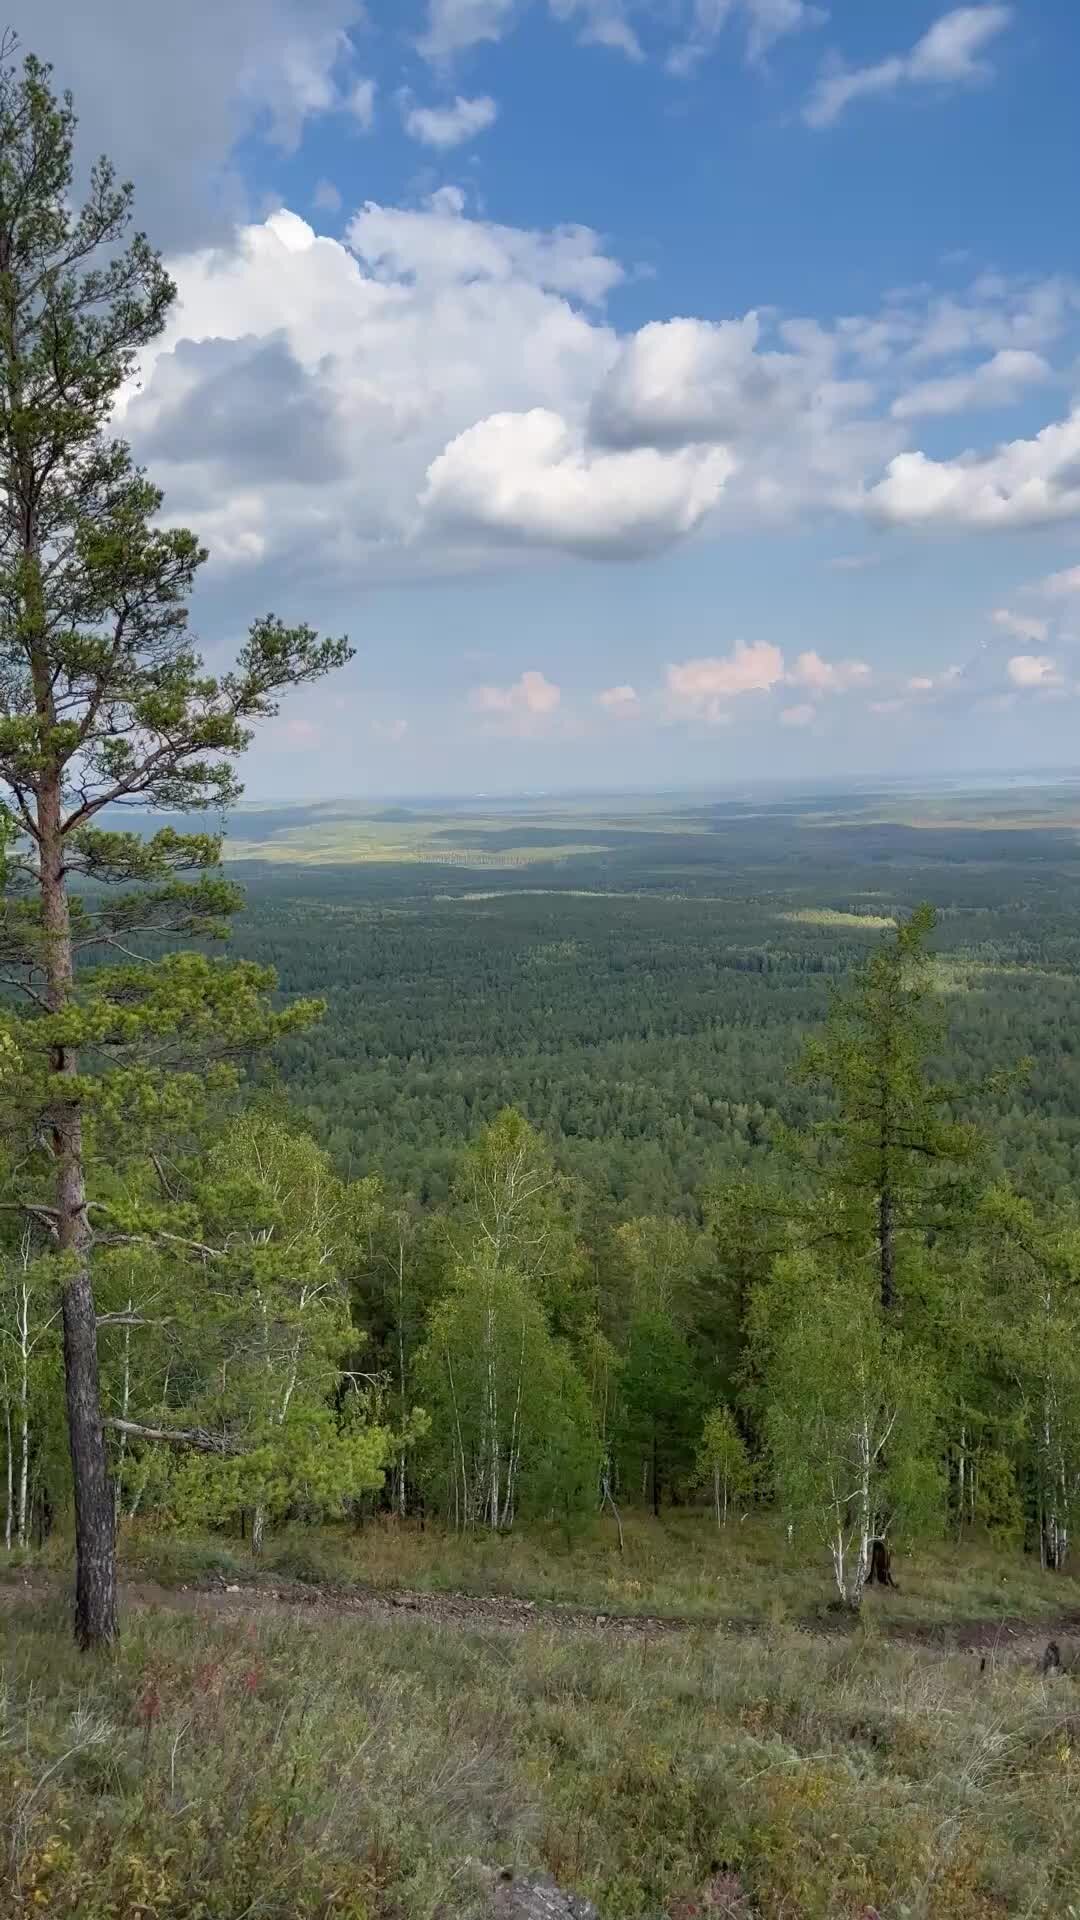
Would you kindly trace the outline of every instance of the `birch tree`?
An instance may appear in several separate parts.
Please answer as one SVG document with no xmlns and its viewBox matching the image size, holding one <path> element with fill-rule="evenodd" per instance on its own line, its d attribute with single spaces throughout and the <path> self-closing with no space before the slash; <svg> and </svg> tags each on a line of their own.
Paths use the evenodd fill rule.
<svg viewBox="0 0 1080 1920">
<path fill-rule="evenodd" d="M 937 1511 L 940 1493 L 933 1386 L 882 1307 L 876 1269 L 842 1252 L 827 1255 L 804 1250 L 780 1257 L 770 1280 L 755 1293 L 750 1330 L 763 1385 L 766 1450 L 780 1506 L 794 1532 L 827 1547 L 839 1600 L 857 1610 L 869 1570 L 871 1543 L 880 1528 L 915 1532 Z"/>
<path fill-rule="evenodd" d="M 746 1446 L 730 1408 L 722 1404 L 712 1409 L 705 1419 L 697 1456 L 697 1484 L 711 1486 L 717 1528 L 726 1527 L 731 1499 L 749 1491 L 753 1483 L 753 1471 Z"/>
<path fill-rule="evenodd" d="M 1052 1571 L 1063 1571 L 1080 1517 L 1080 1231 L 1073 1222 L 1041 1218 L 1032 1205 L 1002 1185 L 986 1195 L 981 1222 L 988 1291 L 1003 1369 L 1022 1412 L 1026 1450 L 1034 1483 L 1035 1516 L 1041 1564 Z"/>
<path fill-rule="evenodd" d="M 542 1310 L 520 1274 L 501 1264 L 490 1248 L 456 1270 L 449 1293 L 433 1313 L 427 1345 L 418 1365 L 423 1404 L 432 1424 L 425 1452 L 430 1496 L 459 1527 L 508 1530 L 525 1504 L 532 1511 L 595 1503 L 599 1460 L 585 1388 L 564 1347 L 549 1334 Z"/>
<path fill-rule="evenodd" d="M 18 1248 L 11 1251 L 4 1264 L 0 1322 L 0 1382 L 3 1391 L 6 1450 L 6 1505 L 4 1538 L 6 1549 L 27 1547 L 31 1464 L 34 1441 L 32 1422 L 45 1420 L 59 1379 L 59 1308 L 53 1283 L 52 1262 L 36 1257 L 30 1227 L 25 1227 Z"/>
<path fill-rule="evenodd" d="M 82 1646 L 100 1645 L 115 1635 L 114 1507 L 101 1416 L 92 1256 L 94 1195 L 88 1186 L 85 1126 L 97 1066 L 110 1049 L 134 1072 L 138 1040 L 154 1039 L 156 1066 L 114 1098 L 121 1116 L 151 1091 L 185 1038 L 234 1046 L 274 1030 L 259 1004 L 268 978 L 257 969 L 225 974 L 195 954 L 77 977 L 77 962 L 89 948 L 127 948 L 139 930 L 192 934 L 218 929 L 237 898 L 213 873 L 219 851 L 213 837 L 163 830 L 149 838 L 110 829 L 104 808 L 142 804 L 182 811 L 229 803 L 238 791 L 232 763 L 248 742 L 250 722 L 273 713 L 281 689 L 317 678 L 347 658 L 347 646 L 270 617 L 256 620 L 232 670 L 208 674 L 187 632 L 186 601 L 205 555 L 191 531 L 160 524 L 161 496 L 109 429 L 116 397 L 165 321 L 176 290 L 144 235 L 130 235 L 132 193 L 104 159 L 95 164 L 82 210 L 72 204 L 74 115 L 71 98 L 54 96 L 48 68 L 32 58 L 0 71 L 0 784 L 20 838 L 9 856 L 0 948 L 6 983 L 21 992 L 27 1009 L 18 1031 L 24 1070 L 7 1103 L 33 1143 L 12 1195 L 49 1234 L 61 1285 L 66 1402 L 74 1488 L 76 1551 L 75 1631 Z M 136 889 L 88 906 L 71 888 L 79 876 Z"/>
</svg>

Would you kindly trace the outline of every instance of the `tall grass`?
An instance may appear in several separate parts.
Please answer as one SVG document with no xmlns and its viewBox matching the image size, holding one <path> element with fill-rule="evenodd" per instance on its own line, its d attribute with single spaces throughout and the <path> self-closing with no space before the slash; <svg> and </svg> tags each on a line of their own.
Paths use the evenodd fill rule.
<svg viewBox="0 0 1080 1920">
<path fill-rule="evenodd" d="M 237 1619 L 146 1609 L 130 1615 L 117 1651 L 93 1662 L 74 1653 L 60 1612 L 22 1601 L 6 1611 L 0 1711 L 0 1802 L 5 1914 L 74 1914 L 81 1920 L 361 1920 L 465 1915 L 477 1902 L 469 1861 L 547 1870 L 596 1899 L 606 1920 L 689 1913 L 711 1882 L 761 1920 L 973 1920 L 1080 1913 L 1080 1692 L 1068 1674 L 1043 1680 L 1030 1657 L 1008 1661 L 891 1645 L 871 1632 L 833 1640 L 780 1627 L 736 1638 L 705 1629 L 627 1645 L 543 1626 L 519 1636 L 275 1613 Z"/>
</svg>

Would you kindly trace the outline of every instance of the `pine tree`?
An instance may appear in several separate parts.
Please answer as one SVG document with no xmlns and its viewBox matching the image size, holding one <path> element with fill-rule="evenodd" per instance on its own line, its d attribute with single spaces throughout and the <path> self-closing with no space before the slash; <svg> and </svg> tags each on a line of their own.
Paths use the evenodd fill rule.
<svg viewBox="0 0 1080 1920">
<path fill-rule="evenodd" d="M 45 1229 L 60 1262 L 66 1394 L 75 1496 L 77 1638 L 88 1647 L 116 1633 L 113 1508 L 100 1406 L 84 1122 L 103 1055 L 119 1062 L 109 1096 L 119 1118 L 162 1097 L 162 1066 L 268 1038 L 275 1026 L 263 1003 L 269 976 L 258 969 L 222 970 L 195 954 L 78 975 L 78 958 L 90 948 L 125 948 L 135 932 L 197 934 L 216 930 L 237 902 L 215 873 L 218 842 L 165 828 L 152 837 L 112 830 L 98 818 L 106 808 L 132 803 L 183 811 L 230 803 L 238 791 L 231 762 L 249 741 L 248 722 L 273 713 L 281 689 L 317 678 L 347 658 L 347 646 L 267 616 L 253 624 L 234 668 L 218 677 L 208 674 L 187 634 L 186 602 L 204 555 L 192 532 L 158 524 L 161 495 L 107 430 L 116 395 L 165 321 L 175 288 L 143 234 L 128 238 L 133 195 L 103 159 L 92 170 L 86 205 L 72 212 L 74 114 L 70 97 L 53 95 L 49 69 L 33 58 L 0 72 L 0 780 L 18 838 L 9 848 L 0 960 L 30 1005 L 16 1032 L 19 1066 L 7 1088 L 9 1118 L 19 1117 L 36 1152 L 23 1165 L 16 1201 Z M 108 905 L 98 890 L 111 883 L 135 886 Z M 139 1066 L 140 1044 L 153 1036 L 156 1066 Z M 70 891 L 79 875 L 94 883 L 89 904 Z"/>
</svg>

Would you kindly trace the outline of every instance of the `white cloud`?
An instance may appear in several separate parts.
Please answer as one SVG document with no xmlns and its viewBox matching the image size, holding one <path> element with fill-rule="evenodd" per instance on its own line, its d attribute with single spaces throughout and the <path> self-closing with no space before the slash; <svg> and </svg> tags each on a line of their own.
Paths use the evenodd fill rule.
<svg viewBox="0 0 1080 1920">
<path fill-rule="evenodd" d="M 481 96 L 471 99 L 458 95 L 451 104 L 434 107 L 407 106 L 403 114 L 404 127 L 410 137 L 422 143 L 440 150 L 450 150 L 492 127 L 498 115 L 497 103 L 489 96 Z"/>
<path fill-rule="evenodd" d="M 821 25 L 828 17 L 825 9 L 806 0 L 694 0 L 688 32 L 673 47 L 666 60 L 667 71 L 678 77 L 686 77 L 710 54 L 721 32 L 733 18 L 741 19 L 745 30 L 746 57 L 751 64 L 760 62 L 776 43 L 788 35 Z"/>
<path fill-rule="evenodd" d="M 762 640 L 748 645 L 740 640 L 728 656 L 698 658 L 668 666 L 666 678 L 669 711 L 716 724 L 728 721 L 730 702 L 746 694 L 766 694 L 783 687 L 798 688 L 810 697 L 780 709 L 780 724 L 792 727 L 806 726 L 816 718 L 822 698 L 868 687 L 873 677 L 869 665 L 857 660 L 826 661 L 816 650 L 803 651 L 789 667 L 780 648 Z"/>
<path fill-rule="evenodd" d="M 1066 598 L 1074 594 L 1080 594 L 1080 565 L 1050 574 L 1042 581 L 1040 591 L 1049 598 Z"/>
<path fill-rule="evenodd" d="M 906 688 L 911 692 L 918 693 L 933 691 L 935 684 L 933 677 L 922 675 L 909 677 Z"/>
<path fill-rule="evenodd" d="M 628 716 L 639 711 L 641 703 L 635 688 L 628 684 L 621 684 L 603 690 L 596 695 L 597 703 L 608 712 L 622 716 Z"/>
<path fill-rule="evenodd" d="M 580 22 L 580 38 L 584 43 L 604 46 L 623 53 L 632 60 L 641 61 L 644 56 L 638 35 L 628 20 L 623 0 L 549 0 L 551 11 L 557 19 L 568 22 Z"/>
<path fill-rule="evenodd" d="M 588 448 L 580 431 L 550 409 L 534 408 L 525 413 L 496 413 L 458 435 L 430 465 L 421 504 L 429 522 L 457 532 L 488 534 L 517 543 L 549 546 L 596 557 L 632 557 L 660 549 L 692 531 L 717 502 L 733 466 L 724 450 L 684 449 L 667 455 L 648 448 L 609 453 Z"/>
<path fill-rule="evenodd" d="M 402 717 L 388 721 L 372 721 L 371 726 L 371 732 L 379 739 L 391 745 L 400 744 L 408 732 L 408 721 Z"/>
<path fill-rule="evenodd" d="M 988 44 L 1006 28 L 1012 17 L 1012 7 L 1001 4 L 957 7 L 937 20 L 908 53 L 892 55 L 875 64 L 853 69 L 835 62 L 824 69 L 802 112 L 807 125 L 818 130 L 833 125 L 852 101 L 891 95 L 906 87 L 950 88 L 990 78 L 993 69 L 981 55 Z"/>
<path fill-rule="evenodd" d="M 624 279 L 623 268 L 600 251 L 596 234 L 585 226 L 567 225 L 546 231 L 512 228 L 466 217 L 464 191 L 451 185 L 438 190 L 424 207 L 414 211 L 367 202 L 349 224 L 347 243 L 378 281 L 397 282 L 412 277 L 428 286 L 455 285 L 464 288 L 486 282 L 512 283 L 520 281 L 597 305 Z"/>
<path fill-rule="evenodd" d="M 662 449 L 701 443 L 728 446 L 738 461 L 738 480 L 730 495 L 733 507 L 777 519 L 801 504 L 850 506 L 868 466 L 877 468 L 904 443 L 902 433 L 889 422 L 863 418 L 874 393 L 865 380 L 847 378 L 840 367 L 841 342 L 815 322 L 781 322 L 775 330 L 783 346 L 765 346 L 761 317 L 752 312 L 739 319 L 716 323 L 687 318 L 647 324 L 625 341 L 592 402 L 589 431 L 598 442 L 615 447 L 651 446 Z"/>
<path fill-rule="evenodd" d="M 312 198 L 312 204 L 317 211 L 334 212 L 340 211 L 342 204 L 342 197 L 338 189 L 330 182 L 326 180 L 320 180 L 316 185 Z"/>
<path fill-rule="evenodd" d="M 1063 685 L 1063 677 L 1056 661 L 1049 656 L 1024 654 L 1011 657 L 1007 664 L 1008 677 L 1014 686 L 1025 689 L 1055 688 Z"/>
<path fill-rule="evenodd" d="M 426 30 L 418 45 L 425 57 L 434 62 L 445 61 L 454 55 L 482 42 L 499 40 L 510 24 L 517 0 L 429 0 Z"/>
<path fill-rule="evenodd" d="M 900 420 L 924 416 L 941 416 L 963 411 L 1012 404 L 1030 386 L 1048 381 L 1052 376 L 1052 369 L 1042 356 L 1027 349 L 1000 349 L 991 359 L 961 373 L 920 383 L 898 397 L 891 407 L 893 417 Z"/>
<path fill-rule="evenodd" d="M 834 556 L 826 563 L 830 571 L 841 572 L 861 572 L 877 566 L 880 562 L 880 556 L 876 554 L 852 554 Z"/>
<path fill-rule="evenodd" d="M 825 661 L 814 649 L 800 654 L 787 677 L 790 684 L 804 687 L 816 694 L 843 693 L 865 685 L 871 677 L 871 669 L 865 662 L 849 660 L 832 663 Z"/>
<path fill-rule="evenodd" d="M 992 613 L 992 620 L 996 626 L 1014 638 L 1030 642 L 1043 643 L 1048 639 L 1049 623 L 1044 619 L 1016 613 L 1004 608 L 999 608 Z"/>
<path fill-rule="evenodd" d="M 496 721 L 501 730 L 524 737 L 542 733 L 557 713 L 561 703 L 561 689 L 537 669 L 525 670 L 516 682 L 509 686 L 486 685 L 475 688 L 470 696 L 469 704 L 475 712 Z"/>
<path fill-rule="evenodd" d="M 719 657 L 703 657 L 669 665 L 666 674 L 667 691 L 674 711 L 700 718 L 711 724 L 724 724 L 730 719 L 726 703 L 747 694 L 768 692 L 784 680 L 784 661 L 782 651 L 774 645 L 760 641 L 749 644 L 739 640 L 730 655 Z"/>
<path fill-rule="evenodd" d="M 951 460 L 934 460 L 920 451 L 901 453 L 890 462 L 885 477 L 868 491 L 868 510 L 883 522 L 894 525 L 994 529 L 1037 527 L 1080 516 L 1080 412 L 1078 408 L 1064 421 L 1047 426 L 1033 438 L 1013 440 L 986 457 L 968 453 Z"/>
<path fill-rule="evenodd" d="M 1080 490 L 1080 418 L 987 456 L 935 462 L 905 446 L 905 435 L 859 367 L 876 319 L 824 323 L 755 312 L 715 323 L 684 317 L 619 335 L 602 310 L 625 271 L 590 228 L 522 229 L 471 216 L 462 189 L 448 185 L 417 206 L 362 205 L 335 240 L 287 209 L 238 230 L 230 243 L 169 258 L 181 295 L 165 336 L 151 344 L 121 409 L 123 430 L 165 488 L 168 515 L 205 533 L 217 568 L 261 565 L 270 597 L 311 579 L 333 582 L 509 565 L 534 548 L 626 559 L 656 551 L 698 529 L 736 529 L 834 512 L 913 524 L 1001 524 L 1066 514 Z M 896 359 L 909 360 L 920 329 L 915 295 L 884 309 Z M 1033 290 L 983 286 L 970 295 L 1003 325 Z M 995 519 L 978 489 L 997 502 Z"/>
<path fill-rule="evenodd" d="M 377 89 L 376 82 L 370 78 L 361 78 L 354 83 L 349 92 L 345 107 L 362 132 L 371 133 L 375 127 Z"/>
<path fill-rule="evenodd" d="M 220 237 L 227 245 L 234 219 L 246 217 L 247 191 L 232 158 L 236 143 L 256 130 L 265 131 L 281 148 L 293 149 L 309 120 L 342 107 L 352 71 L 349 32 L 363 22 L 362 0 L 186 0 L 185 5 L 148 5 L 146 0 L 96 0 L 94 5 L 72 5 L 70 0 L 7 0 L 3 23 L 18 33 L 22 46 L 55 63 L 57 83 L 74 88 L 79 122 L 77 153 L 87 160 L 104 150 L 114 160 L 119 178 L 136 181 L 136 219 L 156 244 L 170 250 Z"/>
</svg>

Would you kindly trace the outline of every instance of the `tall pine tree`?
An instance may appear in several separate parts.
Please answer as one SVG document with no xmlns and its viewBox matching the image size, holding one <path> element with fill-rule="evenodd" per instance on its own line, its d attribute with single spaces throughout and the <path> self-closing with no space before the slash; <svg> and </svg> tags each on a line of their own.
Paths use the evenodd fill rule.
<svg viewBox="0 0 1080 1920">
<path fill-rule="evenodd" d="M 103 159 L 94 166 L 82 211 L 72 211 L 74 113 L 70 97 L 53 95 L 48 68 L 30 58 L 0 73 L 0 780 L 14 827 L 0 945 L 8 983 L 23 990 L 29 1012 L 17 1024 L 18 1070 L 8 1084 L 8 1107 L 22 1119 L 27 1143 L 14 1199 L 46 1233 L 60 1263 L 66 1396 L 75 1494 L 77 1639 L 86 1647 L 110 1640 L 116 1629 L 112 1498 L 99 1398 L 96 1319 L 91 1267 L 93 1199 L 87 1184 L 86 1113 L 105 1097 L 117 1114 L 164 1097 L 163 1069 L 192 1047 L 199 1057 L 271 1036 L 265 973 L 218 968 L 194 954 L 79 973 L 81 951 L 126 943 L 134 930 L 191 935 L 216 929 L 237 902 L 214 872 L 219 846 L 211 836 L 111 831 L 99 818 L 105 808 L 138 803 L 182 811 L 230 803 L 238 791 L 231 763 L 249 741 L 248 722 L 273 713 L 281 689 L 315 679 L 347 658 L 348 646 L 268 617 L 253 624 L 234 668 L 218 677 L 207 673 L 187 633 L 186 603 L 204 554 L 192 532 L 158 524 L 161 495 L 107 430 L 116 397 L 142 350 L 161 330 L 175 293 L 159 257 L 141 233 L 129 238 L 132 194 Z M 105 905 L 99 889 L 112 882 L 133 888 Z M 80 875 L 94 883 L 86 903 L 70 890 Z"/>
</svg>

